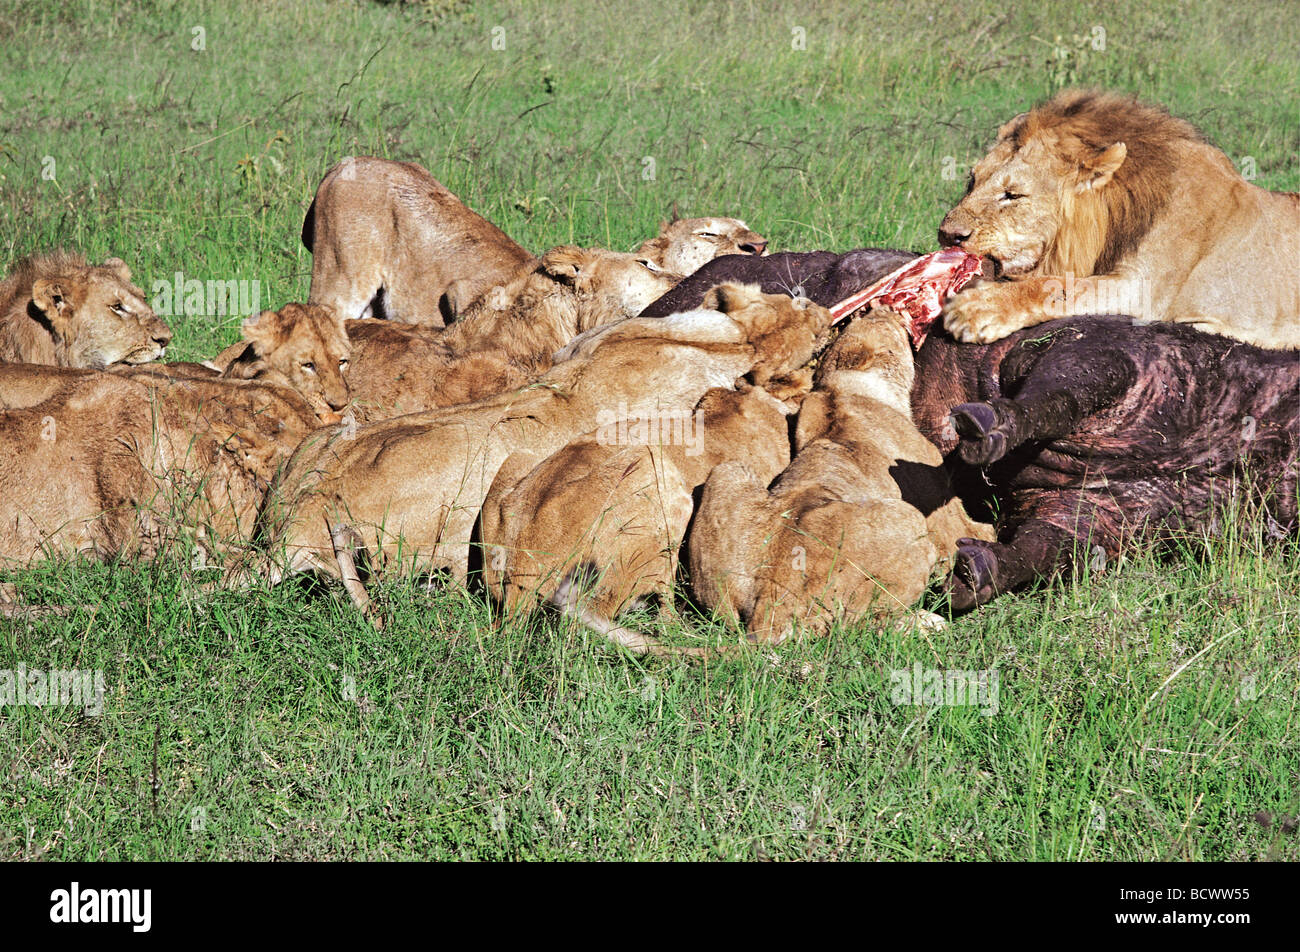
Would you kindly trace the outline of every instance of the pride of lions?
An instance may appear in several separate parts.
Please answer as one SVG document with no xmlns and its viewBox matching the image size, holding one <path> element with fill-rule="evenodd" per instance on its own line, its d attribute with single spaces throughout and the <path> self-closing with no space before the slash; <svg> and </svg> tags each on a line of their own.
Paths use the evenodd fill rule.
<svg viewBox="0 0 1300 952">
<path fill-rule="evenodd" d="M 550 609 L 636 653 L 703 655 L 710 649 L 667 645 L 619 616 L 650 601 L 673 613 L 678 593 L 737 625 L 752 642 L 775 642 L 858 620 L 943 625 L 916 605 L 931 585 L 955 612 L 1144 539 L 1215 524 L 1225 500 L 1243 489 L 1278 535 L 1296 534 L 1300 467 L 1300 196 L 1256 188 L 1187 123 L 1125 96 L 1069 90 L 1007 122 L 939 230 L 940 243 L 979 257 L 986 275 L 949 297 L 932 332 L 915 349 L 901 314 L 871 304 L 836 322 L 830 308 L 905 268 L 917 254 L 883 249 L 771 254 L 763 237 L 735 218 L 673 219 L 631 253 L 563 245 L 534 256 L 461 202 L 417 164 L 349 157 L 327 172 L 308 209 L 301 239 L 314 256 L 309 300 L 247 317 L 240 342 L 202 363 L 161 363 L 171 336 L 117 257 L 96 265 L 62 250 L 20 260 L 0 287 L 0 567 L 73 556 L 183 559 L 228 586 L 275 583 L 298 571 L 334 578 L 372 622 L 384 622 L 367 580 L 395 572 L 477 587 L 505 617 Z M 1 604 L 8 615 L 39 608 Z"/>
</svg>

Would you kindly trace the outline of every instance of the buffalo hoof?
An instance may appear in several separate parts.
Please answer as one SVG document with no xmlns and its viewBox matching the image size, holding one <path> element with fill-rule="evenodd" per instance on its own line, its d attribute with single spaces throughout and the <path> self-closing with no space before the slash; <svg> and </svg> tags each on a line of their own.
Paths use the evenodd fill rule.
<svg viewBox="0 0 1300 952">
<path fill-rule="evenodd" d="M 974 465 L 987 465 L 1000 459 L 1006 454 L 1008 447 L 1006 428 L 1000 419 L 1000 415 L 994 407 L 987 403 L 967 403 L 954 407 L 949 420 L 960 438 L 959 455 L 964 462 Z"/>
<path fill-rule="evenodd" d="M 989 601 L 997 595 L 996 583 L 998 566 L 997 558 L 989 543 L 974 539 L 964 538 L 959 540 L 952 571 L 947 586 L 952 611 L 968 611 Z"/>
</svg>

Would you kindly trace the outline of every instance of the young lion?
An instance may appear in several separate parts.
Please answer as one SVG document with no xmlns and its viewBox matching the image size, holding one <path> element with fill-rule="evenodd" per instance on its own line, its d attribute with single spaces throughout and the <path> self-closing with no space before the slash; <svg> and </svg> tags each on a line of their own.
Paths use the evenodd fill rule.
<svg viewBox="0 0 1300 952">
<path fill-rule="evenodd" d="M 676 571 L 677 554 L 693 509 L 693 494 L 715 466 L 726 460 L 743 459 L 768 482 L 789 462 L 788 408 L 765 389 L 748 385 L 742 391 L 712 388 L 691 412 L 628 419 L 611 415 L 598 430 L 568 444 L 518 480 L 521 462 L 512 458 L 502 466 L 483 507 L 484 578 L 490 590 L 499 591 L 506 611 L 513 613 L 536 595 L 630 650 L 660 652 L 655 639 L 613 624 L 612 619 L 638 599 L 651 595 L 666 596 Z M 791 299 L 786 315 L 801 314 L 809 319 L 773 323 L 769 332 L 752 334 L 763 357 L 748 377 L 784 396 L 794 371 L 806 365 L 830 322 L 829 312 L 804 299 Z M 706 311 L 737 313 L 766 303 L 759 289 L 727 283 L 708 292 L 701 306 Z M 579 605 L 580 575 L 598 574 L 597 593 Z"/>
<path fill-rule="evenodd" d="M 288 303 L 279 312 L 267 310 L 244 320 L 241 326 L 243 340 L 222 352 L 209 365 L 228 379 L 256 380 L 294 390 L 306 398 L 323 422 L 337 423 L 350 398 L 348 374 L 351 358 L 351 346 L 345 324 L 333 310 L 319 305 Z"/>
<path fill-rule="evenodd" d="M 764 483 L 775 477 L 790 461 L 786 408 L 760 387 L 738 390 L 711 388 L 692 412 L 641 420 L 615 420 L 563 447 L 512 487 L 492 487 L 483 508 L 484 580 L 508 615 L 524 610 L 537 599 L 547 601 L 581 623 L 634 652 L 664 653 L 656 638 L 613 623 L 621 612 L 650 596 L 668 599 L 677 568 L 678 552 L 694 507 L 693 494 L 714 467 L 725 460 L 744 460 Z M 648 438 L 637 434 L 648 426 L 657 431 Z M 579 595 L 582 588 L 589 585 L 595 590 Z"/>
<path fill-rule="evenodd" d="M 594 327 L 633 316 L 679 281 L 679 275 L 664 272 L 636 255 L 562 245 L 545 253 L 534 268 L 476 302 L 458 322 L 440 330 L 373 320 L 347 322 L 347 331 L 353 347 L 348 379 L 360 419 L 372 420 L 469 402 L 519 387 L 548 370 L 554 353 L 579 334 Z"/>
<path fill-rule="evenodd" d="M 987 527 L 971 521 L 947 485 L 939 452 L 912 424 L 909 397 L 914 371 L 906 332 L 897 314 L 876 309 L 854 319 L 824 356 L 813 393 L 804 400 L 797 423 L 795 459 L 770 487 L 743 462 L 724 462 L 713 471 L 705 486 L 687 549 L 694 591 L 705 606 L 740 620 L 751 641 L 782 642 L 800 626 L 823 634 L 837 617 L 867 612 L 876 617 L 902 613 L 922 594 L 938 561 L 951 557 L 962 537 L 992 538 Z"/>
<path fill-rule="evenodd" d="M 127 554 L 151 556 L 182 534 L 201 542 L 207 556 L 220 559 L 231 544 L 249 540 L 261 497 L 279 465 L 318 421 L 303 398 L 288 389 L 242 380 L 174 378 L 136 367 L 129 376 L 85 370 L 0 363 L 0 565 L 24 565 L 46 556 L 85 554 L 102 559 Z"/>
<path fill-rule="evenodd" d="M 1224 153 L 1207 143 L 1193 127 L 1158 108 L 1113 94 L 1067 91 L 1004 124 L 990 153 L 975 166 L 964 199 L 946 215 L 939 229 L 939 241 L 991 259 L 1007 281 L 977 284 L 951 298 L 945 310 L 945 326 L 961 342 L 987 343 L 1053 318 L 1099 314 L 1130 314 L 1136 323 L 1177 322 L 1268 348 L 1300 348 L 1300 283 L 1295 280 L 1300 244 L 1300 194 L 1268 192 L 1244 180 Z"/>
<path fill-rule="evenodd" d="M 741 220 L 728 218 L 704 218 L 674 219 L 670 222 L 661 223 L 659 235 L 640 245 L 634 254 L 648 257 L 665 270 L 688 276 L 710 261 L 725 255 L 765 255 L 768 243 L 762 236 L 754 232 Z"/>
<path fill-rule="evenodd" d="M 115 363 L 139 364 L 162 359 L 173 332 L 146 304 L 141 289 L 131 283 L 131 272 L 120 258 L 109 258 L 101 265 L 91 265 L 80 255 L 59 251 L 31 256 L 18 261 L 0 287 L 0 361 L 99 369 Z"/>
<path fill-rule="evenodd" d="M 416 574 L 447 569 L 457 580 L 467 577 L 472 530 L 490 487 L 508 458 L 516 479 L 575 437 L 596 427 L 603 410 L 641 415 L 692 408 L 710 387 L 732 385 L 746 374 L 759 383 L 796 366 L 802 342 L 823 317 L 819 309 L 796 307 L 787 296 L 723 295 L 723 311 L 700 310 L 662 319 L 632 319 L 595 329 L 577 338 L 560 354 L 555 367 L 531 386 L 462 407 L 412 414 L 306 441 L 294 456 L 265 512 L 269 543 L 285 545 L 289 571 L 318 570 L 344 579 L 359 607 L 368 602 L 351 566 L 351 552 L 358 547 Z"/>
</svg>

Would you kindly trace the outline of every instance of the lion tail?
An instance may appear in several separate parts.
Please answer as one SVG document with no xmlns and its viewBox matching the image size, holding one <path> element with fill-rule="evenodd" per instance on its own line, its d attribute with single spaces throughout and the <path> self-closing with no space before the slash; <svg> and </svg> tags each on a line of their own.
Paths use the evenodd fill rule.
<svg viewBox="0 0 1300 952">
<path fill-rule="evenodd" d="M 579 576 L 590 574 L 585 566 L 569 570 L 548 602 L 562 614 L 635 654 L 642 655 L 649 654 L 662 657 L 671 656 L 698 656 L 706 649 L 671 646 L 665 646 L 655 637 L 618 624 L 592 608 L 583 598 L 579 586 Z"/>
</svg>

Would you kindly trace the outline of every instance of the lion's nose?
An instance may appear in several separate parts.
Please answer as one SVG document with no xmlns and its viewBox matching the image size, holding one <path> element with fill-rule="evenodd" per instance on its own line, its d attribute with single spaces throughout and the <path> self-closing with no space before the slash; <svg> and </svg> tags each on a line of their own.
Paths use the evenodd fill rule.
<svg viewBox="0 0 1300 952">
<path fill-rule="evenodd" d="M 150 338 L 161 347 L 166 347 L 169 343 L 173 336 L 173 332 L 169 328 L 163 327 L 154 330 Z"/>
<path fill-rule="evenodd" d="M 747 254 L 756 255 L 762 255 L 769 243 L 765 240 L 759 240 L 757 241 L 747 242 L 739 245 L 740 251 Z"/>
<path fill-rule="evenodd" d="M 941 247 L 956 247 L 961 245 L 972 236 L 970 229 L 950 224 L 945 221 L 939 228 L 938 237 Z"/>
</svg>

